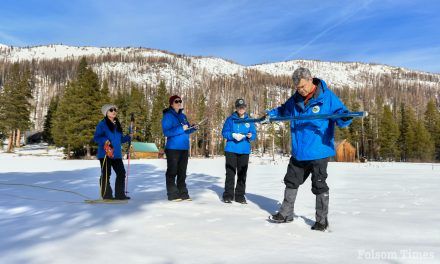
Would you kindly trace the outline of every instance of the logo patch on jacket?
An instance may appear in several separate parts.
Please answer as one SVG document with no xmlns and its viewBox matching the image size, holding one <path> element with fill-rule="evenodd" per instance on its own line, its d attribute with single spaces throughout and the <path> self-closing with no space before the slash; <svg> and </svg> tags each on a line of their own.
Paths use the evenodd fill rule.
<svg viewBox="0 0 440 264">
<path fill-rule="evenodd" d="M 318 113 L 320 111 L 320 107 L 319 106 L 315 106 L 312 108 L 312 112 L 314 113 Z"/>
<path fill-rule="evenodd" d="M 245 123 L 246 128 L 250 128 L 250 124 L 249 123 Z"/>
</svg>

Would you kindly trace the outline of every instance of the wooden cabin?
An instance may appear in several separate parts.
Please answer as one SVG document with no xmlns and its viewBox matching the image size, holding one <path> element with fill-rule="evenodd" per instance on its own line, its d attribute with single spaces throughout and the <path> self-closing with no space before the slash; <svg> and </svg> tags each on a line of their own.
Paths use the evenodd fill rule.
<svg viewBox="0 0 440 264">
<path fill-rule="evenodd" d="M 347 140 L 343 140 L 337 147 L 336 149 L 336 153 L 335 160 L 338 162 L 355 162 L 356 160 L 356 148 L 350 144 Z"/>
<path fill-rule="evenodd" d="M 131 158 L 134 159 L 155 159 L 159 158 L 159 150 L 156 145 L 155 143 L 137 142 L 132 142 L 131 145 Z"/>
</svg>

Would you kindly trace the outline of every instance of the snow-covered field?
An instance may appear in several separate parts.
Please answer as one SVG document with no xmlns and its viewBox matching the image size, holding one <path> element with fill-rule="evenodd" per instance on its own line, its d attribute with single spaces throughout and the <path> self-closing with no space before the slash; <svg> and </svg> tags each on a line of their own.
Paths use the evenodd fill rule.
<svg viewBox="0 0 440 264">
<path fill-rule="evenodd" d="M 224 179 L 224 159 L 190 159 L 187 184 L 194 201 L 174 203 L 166 201 L 164 178 L 166 160 L 140 160 L 131 162 L 129 180 L 131 200 L 127 205 L 92 205 L 83 203 L 83 198 L 75 194 L 26 186 L 4 184 L 25 184 L 73 191 L 92 198 L 98 198 L 99 163 L 95 161 L 61 160 L 56 157 L 40 157 L 0 154 L 0 263 L 244 263 L 440 263 L 440 166 L 431 164 L 371 163 L 363 164 L 329 163 L 330 207 L 330 232 L 317 232 L 309 229 L 314 220 L 314 196 L 310 190 L 310 179 L 300 188 L 295 209 L 297 216 L 294 222 L 287 224 L 273 224 L 266 221 L 268 215 L 277 209 L 282 198 L 284 186 L 282 181 L 287 165 L 286 160 L 274 164 L 254 157 L 248 171 L 247 197 L 249 204 L 225 204 L 220 201 Z"/>
</svg>

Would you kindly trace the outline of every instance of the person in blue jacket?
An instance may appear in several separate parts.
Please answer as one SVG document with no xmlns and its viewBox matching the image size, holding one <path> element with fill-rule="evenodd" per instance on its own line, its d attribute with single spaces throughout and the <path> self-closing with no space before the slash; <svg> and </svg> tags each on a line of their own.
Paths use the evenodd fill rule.
<svg viewBox="0 0 440 264">
<path fill-rule="evenodd" d="M 226 140 L 225 152 L 226 164 L 226 170 L 225 189 L 223 195 L 223 201 L 226 203 L 230 203 L 234 200 L 239 203 L 246 204 L 245 192 L 247 172 L 249 159 L 249 155 L 251 151 L 251 141 L 256 140 L 256 131 L 254 123 L 234 123 L 233 120 L 245 119 L 250 118 L 246 112 L 247 105 L 243 99 L 237 99 L 235 103 L 236 111 L 232 115 L 227 118 L 223 126 L 222 135 Z M 235 180 L 235 176 L 237 173 L 237 183 L 234 191 Z"/>
<path fill-rule="evenodd" d="M 162 128 L 166 141 L 165 152 L 167 160 L 166 183 L 167 194 L 168 200 L 173 201 L 191 200 L 186 184 L 186 175 L 189 153 L 190 139 L 189 135 L 198 129 L 198 125 L 191 126 L 183 112 L 182 104 L 182 100 L 178 95 L 174 95 L 169 98 L 169 107 L 163 110 Z"/>
<path fill-rule="evenodd" d="M 299 185 L 304 183 L 310 174 L 312 174 L 312 191 L 316 196 L 316 221 L 312 228 L 314 230 L 324 231 L 328 226 L 328 222 L 329 188 L 326 182 L 327 174 L 327 166 L 330 157 L 335 155 L 334 140 L 334 135 L 335 125 L 341 127 L 345 127 L 351 124 L 352 118 L 340 118 L 336 119 L 297 120 L 291 121 L 291 157 L 284 180 L 285 186 L 284 199 L 278 212 L 270 217 L 273 221 L 281 223 L 289 222 L 293 221 L 294 209 L 294 205 Z M 329 89 L 324 81 L 313 77 L 307 68 L 299 68 L 294 71 L 292 78 L 296 92 L 284 104 L 267 112 L 270 117 L 295 116 L 309 116 L 317 114 L 330 114 L 348 112 L 348 110 L 337 96 Z"/>
<path fill-rule="evenodd" d="M 127 135 L 123 136 L 122 127 L 117 117 L 117 107 L 111 104 L 107 104 L 102 106 L 101 110 L 105 118 L 98 123 L 94 136 L 94 140 L 98 145 L 98 149 L 97 158 L 99 159 L 101 166 L 101 175 L 100 179 L 101 197 L 104 199 L 116 199 L 120 200 L 131 199 L 125 193 L 125 180 L 126 174 L 122 158 L 122 153 L 121 144 L 131 141 L 132 135 Z M 115 188 L 115 196 L 113 197 L 112 189 L 110 183 L 111 168 L 113 168 L 116 173 Z"/>
</svg>

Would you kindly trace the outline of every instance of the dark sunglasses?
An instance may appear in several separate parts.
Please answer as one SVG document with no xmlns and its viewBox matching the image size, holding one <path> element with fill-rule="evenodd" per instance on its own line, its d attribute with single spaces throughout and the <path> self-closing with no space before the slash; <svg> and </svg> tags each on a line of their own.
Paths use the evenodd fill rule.
<svg viewBox="0 0 440 264">
<path fill-rule="evenodd" d="M 112 108 L 107 111 L 113 112 L 117 112 L 117 109 L 116 108 Z"/>
<path fill-rule="evenodd" d="M 174 103 L 182 103 L 182 100 L 175 100 Z"/>
</svg>

